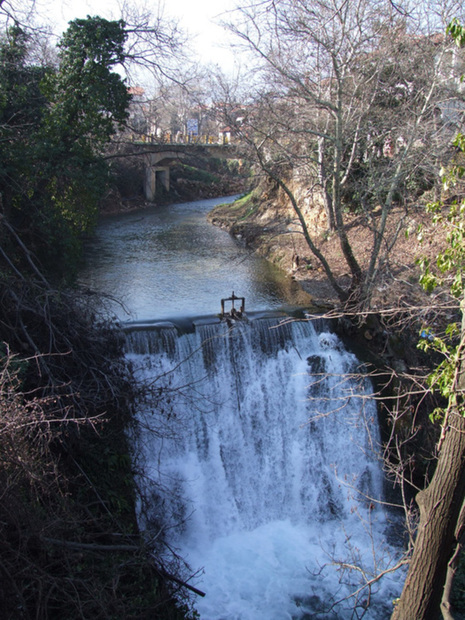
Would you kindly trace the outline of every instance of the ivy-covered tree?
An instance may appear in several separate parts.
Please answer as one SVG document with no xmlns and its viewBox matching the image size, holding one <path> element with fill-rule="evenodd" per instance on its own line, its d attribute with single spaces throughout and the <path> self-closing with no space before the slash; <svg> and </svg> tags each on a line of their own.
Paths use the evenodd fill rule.
<svg viewBox="0 0 465 620">
<path fill-rule="evenodd" d="M 61 141 L 63 146 L 71 151 L 87 152 L 93 154 L 109 140 L 115 131 L 115 126 L 124 122 L 127 117 L 127 109 L 130 99 L 127 88 L 121 76 L 113 71 L 113 67 L 123 64 L 125 59 L 124 45 L 127 36 L 123 21 L 111 21 L 98 17 L 83 19 L 77 19 L 71 22 L 59 45 L 60 51 L 59 55 L 60 63 L 58 72 L 49 75 L 42 86 L 51 103 L 46 119 L 46 135 L 50 140 Z"/>
<path fill-rule="evenodd" d="M 117 124 L 124 121 L 129 98 L 122 78 L 111 69 L 124 59 L 123 47 L 125 36 L 122 23 L 90 18 L 73 22 L 61 43 L 59 62 L 45 65 L 37 61 L 29 28 L 16 26 L 0 39 L 0 484 L 3 492 L 0 507 L 0 618 L 153 618 L 178 620 L 189 616 L 173 593 L 183 583 L 173 562 L 165 569 L 165 549 L 160 536 L 139 536 L 135 512 L 135 490 L 125 431 L 131 422 L 135 383 L 124 359 L 120 337 L 88 295 L 80 295 L 79 290 L 52 286 L 47 278 L 52 270 L 69 273 L 81 233 L 91 223 L 107 176 L 101 155 Z M 19 0 L 1 4 L 0 17 L 20 2 L 23 8 L 30 3 Z"/>
<path fill-rule="evenodd" d="M 30 249 L 34 250 L 47 267 L 59 267 L 67 272 L 75 262 L 81 234 L 89 229 L 97 213 L 98 203 L 106 187 L 107 168 L 100 154 L 118 125 L 125 121 L 130 97 L 124 81 L 112 68 L 124 62 L 124 46 L 126 35 L 123 21 L 108 21 L 98 16 L 72 21 L 60 44 L 59 67 L 36 67 L 28 63 L 27 35 L 18 28 L 13 28 L 0 46 L 0 55 L 8 60 L 0 72 L 0 102 L 2 118 L 0 152 L 3 165 L 0 175 L 3 213 L 19 231 Z"/>
<path fill-rule="evenodd" d="M 35 133 L 40 126 L 45 108 L 46 100 L 40 89 L 40 82 L 45 74 L 45 68 L 28 65 L 28 36 L 17 26 L 10 29 L 5 38 L 0 43 L 0 141 L 1 162 L 0 167 L 1 200 L 4 214 L 9 216 L 13 208 L 17 203 L 20 190 L 24 193 L 29 190 L 28 178 L 31 165 L 29 162 L 31 150 L 35 140 Z"/>
<path fill-rule="evenodd" d="M 448 243 L 446 250 L 438 256 L 436 265 L 424 263 L 423 285 L 430 290 L 439 285 L 448 287 L 460 306 L 462 321 L 449 324 L 443 338 L 425 330 L 422 347 L 439 353 L 444 359 L 430 376 L 430 388 L 440 393 L 447 406 L 432 413 L 432 418 L 441 424 L 441 434 L 438 446 L 438 461 L 434 475 L 429 485 L 417 495 L 416 499 L 420 509 L 420 519 L 414 549 L 402 594 L 392 616 L 393 620 L 434 620 L 442 616 L 447 620 L 453 618 L 450 598 L 453 581 L 458 565 L 458 559 L 465 542 L 465 283 L 463 276 L 465 269 L 465 198 L 447 207 L 441 203 L 431 206 L 436 223 L 444 228 Z M 465 174 L 465 167 L 456 164 L 444 178 L 445 187 L 456 184 Z M 448 29 L 460 47 L 465 44 L 465 29 L 457 22 L 453 22 Z M 465 136 L 459 135 L 454 143 L 461 153 L 465 153 Z"/>
</svg>

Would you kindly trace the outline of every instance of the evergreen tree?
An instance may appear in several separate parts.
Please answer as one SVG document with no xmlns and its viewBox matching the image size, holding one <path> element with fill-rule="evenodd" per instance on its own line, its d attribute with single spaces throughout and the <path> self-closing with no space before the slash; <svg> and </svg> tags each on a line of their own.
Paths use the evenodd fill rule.
<svg viewBox="0 0 465 620">
<path fill-rule="evenodd" d="M 46 267 L 64 274 L 73 270 L 79 250 L 81 234 L 89 230 L 95 219 L 99 202 L 105 190 L 108 172 L 102 156 L 103 149 L 118 125 L 125 121 L 130 97 L 123 78 L 112 70 L 114 66 L 123 62 L 126 35 L 123 21 L 108 21 L 98 17 L 72 21 L 60 42 L 59 68 L 33 66 L 28 63 L 28 38 L 18 27 L 13 28 L 0 47 L 0 55 L 3 60 L 0 75 L 0 113 L 2 118 L 0 152 L 3 164 L 0 173 L 3 213 L 18 230 L 27 246 L 37 254 Z"/>
</svg>

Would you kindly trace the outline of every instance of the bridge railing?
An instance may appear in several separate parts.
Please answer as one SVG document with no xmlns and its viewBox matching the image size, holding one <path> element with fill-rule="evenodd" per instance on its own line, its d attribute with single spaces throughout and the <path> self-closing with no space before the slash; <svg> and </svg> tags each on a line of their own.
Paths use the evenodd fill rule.
<svg viewBox="0 0 465 620">
<path fill-rule="evenodd" d="M 163 144 L 161 145 L 175 144 L 179 145 L 186 144 L 193 145 L 197 144 L 202 145 L 227 145 L 231 143 L 231 139 L 228 135 L 220 136 L 220 137 L 207 134 L 203 135 L 183 134 L 178 133 L 174 134 L 167 132 L 161 136 L 156 136 L 152 134 L 145 134 L 133 133 L 129 134 L 130 141 L 136 143 Z"/>
</svg>

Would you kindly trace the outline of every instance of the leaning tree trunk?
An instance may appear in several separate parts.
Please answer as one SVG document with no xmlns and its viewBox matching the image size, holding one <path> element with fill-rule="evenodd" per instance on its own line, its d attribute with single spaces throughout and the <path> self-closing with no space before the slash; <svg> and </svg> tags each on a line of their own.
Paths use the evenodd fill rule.
<svg viewBox="0 0 465 620">
<path fill-rule="evenodd" d="M 457 362 L 454 386 L 459 407 L 450 410 L 443 431 L 442 442 L 437 465 L 434 475 L 428 487 L 417 495 L 417 502 L 420 508 L 420 521 L 412 557 L 401 597 L 396 606 L 391 620 L 435 620 L 441 617 L 441 605 L 449 562 L 455 562 L 454 553 L 462 541 L 457 539 L 462 535 L 461 518 L 461 511 L 465 496 L 465 419 L 461 413 L 465 390 L 465 362 L 464 358 L 465 340 L 465 313 L 462 322 L 462 335 Z"/>
</svg>

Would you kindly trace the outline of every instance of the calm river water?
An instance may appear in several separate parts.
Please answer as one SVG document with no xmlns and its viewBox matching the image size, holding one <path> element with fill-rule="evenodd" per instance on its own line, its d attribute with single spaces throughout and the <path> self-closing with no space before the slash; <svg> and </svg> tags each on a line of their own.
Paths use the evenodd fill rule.
<svg viewBox="0 0 465 620">
<path fill-rule="evenodd" d="M 206 214 L 217 204 L 231 201 L 236 197 L 228 197 L 164 206 L 154 206 L 137 212 L 104 218 L 98 226 L 95 237 L 88 243 L 85 254 L 85 264 L 79 279 L 93 289 L 110 295 L 124 304 L 112 303 L 112 310 L 120 320 L 159 320 L 218 314 L 221 308 L 221 299 L 229 297 L 233 291 L 237 296 L 246 297 L 246 311 L 259 311 L 277 309 L 287 310 L 310 305 L 311 301 L 295 282 L 269 263 L 240 245 L 227 232 L 207 223 Z"/>
</svg>

